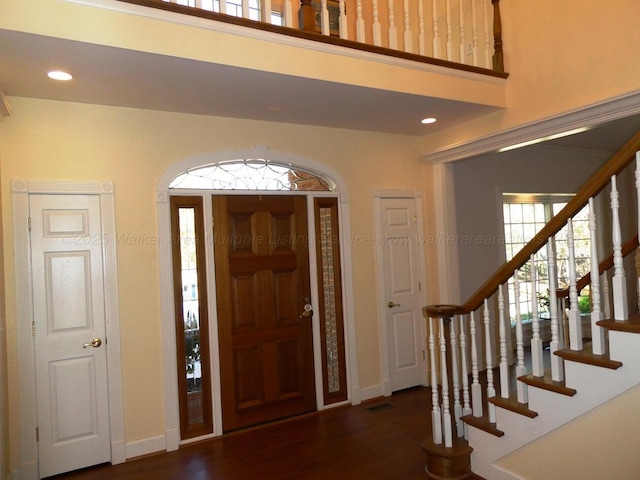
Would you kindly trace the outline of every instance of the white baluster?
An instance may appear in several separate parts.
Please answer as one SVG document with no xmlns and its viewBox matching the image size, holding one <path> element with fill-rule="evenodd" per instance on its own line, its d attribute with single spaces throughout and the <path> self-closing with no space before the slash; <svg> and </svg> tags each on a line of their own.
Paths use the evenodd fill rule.
<svg viewBox="0 0 640 480">
<path fill-rule="evenodd" d="M 570 217 L 567 226 L 568 230 L 567 234 L 569 271 L 569 310 L 568 314 L 569 334 L 569 345 L 571 350 L 578 351 L 583 349 L 581 317 L 578 304 L 578 295 L 576 283 L 575 252 L 574 234 L 572 220 Z"/>
<path fill-rule="evenodd" d="M 462 391 L 463 400 L 462 409 L 462 415 L 464 416 L 472 413 L 470 403 L 469 380 L 467 352 L 467 341 L 465 324 L 462 315 L 460 315 L 459 320 L 461 365 Z M 460 421 L 462 428 L 462 434 L 458 432 L 459 436 L 463 435 L 467 438 L 467 430 L 465 422 Z"/>
<path fill-rule="evenodd" d="M 471 0 L 472 10 L 472 62 L 474 66 L 478 66 L 478 29 L 476 7 L 476 0 Z"/>
<path fill-rule="evenodd" d="M 432 4 L 433 38 L 433 58 L 441 58 L 441 43 L 439 29 L 439 23 L 437 5 L 437 0 L 432 0 Z"/>
<path fill-rule="evenodd" d="M 356 32 L 356 38 L 358 42 L 362 43 L 366 43 L 365 34 L 365 23 L 364 19 L 362 15 L 362 0 L 357 0 L 357 9 Z M 342 26 L 341 29 L 342 32 Z"/>
<path fill-rule="evenodd" d="M 514 273 L 514 296 L 515 300 L 516 334 L 516 356 L 517 360 L 516 365 L 516 379 L 521 376 L 526 375 L 527 371 L 525 366 L 524 359 L 523 329 L 520 306 L 520 289 L 518 277 L 518 269 Z M 520 381 L 517 381 L 517 401 L 524 404 L 528 402 L 528 398 L 527 385 Z"/>
<path fill-rule="evenodd" d="M 492 46 L 491 41 L 492 31 L 489 26 L 490 25 L 489 21 L 488 0 L 483 0 L 484 18 L 485 44 L 485 67 L 489 69 L 493 69 L 492 50 Z"/>
<path fill-rule="evenodd" d="M 242 4 L 242 18 L 246 18 L 246 19 L 250 18 L 250 14 L 249 3 L 248 1 L 243 1 Z"/>
<path fill-rule="evenodd" d="M 321 34 L 326 36 L 330 36 L 330 31 L 329 14 L 327 4 L 327 0 L 321 0 Z"/>
<path fill-rule="evenodd" d="M 283 9 L 284 23 L 285 27 L 294 28 L 294 20 L 292 0 L 285 0 Z"/>
<path fill-rule="evenodd" d="M 262 0 L 261 17 L 261 22 L 271 24 L 271 19 L 272 5 L 271 0 Z"/>
<path fill-rule="evenodd" d="M 501 398 L 509 398 L 509 379 L 507 351 L 506 328 L 505 322 L 506 322 L 504 297 L 503 292 L 503 285 L 500 285 L 498 289 L 498 300 L 499 322 L 499 337 L 500 359 L 500 372 L 501 394 Z"/>
<path fill-rule="evenodd" d="M 418 4 L 419 26 L 419 33 L 418 37 L 419 49 L 419 54 L 425 56 L 426 54 L 426 38 L 425 27 L 424 10 L 423 1 L 419 0 Z"/>
<path fill-rule="evenodd" d="M 374 45 L 378 46 L 382 46 L 381 33 L 381 26 L 379 20 L 378 4 L 378 0 L 373 0 L 373 41 Z"/>
<path fill-rule="evenodd" d="M 227 14 L 227 9 L 226 0 L 221 0 L 219 1 L 220 9 L 220 13 Z"/>
<path fill-rule="evenodd" d="M 404 48 L 405 52 L 409 53 L 413 53 L 413 36 L 411 28 L 410 21 L 409 0 L 404 0 L 403 4 L 404 10 Z"/>
<path fill-rule="evenodd" d="M 398 41 L 397 36 L 397 28 L 395 25 L 395 21 L 394 0 L 388 0 L 389 12 L 389 27 L 388 31 L 389 41 L 389 48 L 393 49 L 397 49 L 397 45 Z"/>
<path fill-rule="evenodd" d="M 612 230 L 613 254 L 614 275 L 612 279 L 613 307 L 614 319 L 617 321 L 625 321 L 629 319 L 628 312 L 627 293 L 625 273 L 623 265 L 623 260 L 621 250 L 622 244 L 619 215 L 619 195 L 616 182 L 615 174 L 611 179 L 611 192 Z"/>
<path fill-rule="evenodd" d="M 440 351 L 441 373 L 442 399 L 442 424 L 445 447 L 452 447 L 452 422 L 449 399 L 449 386 L 447 368 L 446 349 L 447 351 L 444 325 L 444 321 L 441 317 L 439 322 L 440 334 Z"/>
<path fill-rule="evenodd" d="M 559 335 L 558 303 L 557 298 L 557 286 L 555 246 L 555 237 L 551 237 L 547 245 L 548 249 L 548 271 L 551 323 L 551 336 L 550 351 L 552 380 L 557 381 L 563 381 L 564 375 L 562 359 L 553 353 L 561 349 L 561 343 Z"/>
<path fill-rule="evenodd" d="M 438 393 L 438 385 L 435 343 L 434 324 L 433 318 L 429 317 L 429 348 L 430 358 L 431 380 L 432 408 L 432 439 L 434 444 L 442 444 L 442 421 Z"/>
<path fill-rule="evenodd" d="M 348 19 L 346 13 L 346 5 L 345 0 L 339 0 L 339 30 L 340 38 L 344 39 L 348 39 Z M 364 37 L 364 26 L 363 28 L 363 39 Z M 363 42 L 364 44 L 364 39 Z"/>
<path fill-rule="evenodd" d="M 602 289 L 604 302 L 603 305 L 603 311 L 605 319 L 611 319 L 612 317 L 611 299 L 609 283 L 607 274 L 604 271 L 602 281 Z"/>
<path fill-rule="evenodd" d="M 592 352 L 597 355 L 603 355 L 606 349 L 605 342 L 605 330 L 596 323 L 602 319 L 600 292 L 600 277 L 598 257 L 596 227 L 597 229 L 593 198 L 589 198 L 589 215 L 588 219 L 589 223 L 591 255 L 590 263 L 591 273 L 590 271 L 591 285 L 591 325 L 592 347 Z"/>
<path fill-rule="evenodd" d="M 496 394 L 494 385 L 493 372 L 493 361 L 492 354 L 493 350 L 491 342 L 490 323 L 490 316 L 488 306 L 488 300 L 484 299 L 484 316 L 486 361 L 487 385 L 487 398 L 495 397 Z M 488 402 L 489 423 L 496 423 L 496 409 L 494 404 Z"/>
<path fill-rule="evenodd" d="M 537 269 L 535 255 L 534 253 L 531 257 L 531 272 L 532 294 L 532 334 L 531 345 L 532 367 L 532 372 L 534 376 L 541 377 L 544 375 L 543 344 L 540 334 L 540 324 L 537 297 Z"/>
<path fill-rule="evenodd" d="M 464 7 L 463 0 L 460 0 L 459 8 L 460 12 L 460 61 L 461 65 L 466 63 L 466 45 L 465 26 Z"/>
<path fill-rule="evenodd" d="M 452 32 L 451 9 L 450 0 L 446 0 L 446 7 L 447 37 L 446 45 L 447 51 L 447 60 L 453 61 L 453 49 Z"/>
<path fill-rule="evenodd" d="M 451 371 L 452 373 L 453 405 L 453 413 L 456 425 L 457 436 L 460 437 L 463 433 L 463 423 L 460 418 L 462 414 L 462 406 L 460 400 L 460 375 L 458 361 L 457 336 L 456 333 L 456 323 L 453 316 L 450 322 Z"/>
<path fill-rule="evenodd" d="M 479 374 L 476 327 L 474 312 L 470 312 L 470 326 L 471 348 L 472 383 L 471 390 L 471 400 L 474 417 L 480 417 L 483 415 L 482 394 L 482 387 L 479 381 Z"/>
</svg>

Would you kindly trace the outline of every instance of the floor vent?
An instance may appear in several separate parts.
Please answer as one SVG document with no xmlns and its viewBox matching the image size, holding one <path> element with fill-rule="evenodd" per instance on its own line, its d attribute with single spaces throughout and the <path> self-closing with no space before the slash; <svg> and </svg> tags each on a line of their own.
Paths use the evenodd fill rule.
<svg viewBox="0 0 640 480">
<path fill-rule="evenodd" d="M 391 408 L 393 408 L 392 404 L 387 403 L 383 403 L 381 404 L 375 405 L 368 407 L 367 406 L 367 410 L 371 413 L 374 413 L 383 410 Z"/>
</svg>

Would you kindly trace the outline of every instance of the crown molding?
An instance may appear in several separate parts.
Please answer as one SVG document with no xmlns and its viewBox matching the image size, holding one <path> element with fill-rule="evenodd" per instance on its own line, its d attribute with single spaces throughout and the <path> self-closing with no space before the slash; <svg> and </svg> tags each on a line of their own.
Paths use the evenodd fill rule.
<svg viewBox="0 0 640 480">
<path fill-rule="evenodd" d="M 447 146 L 422 155 L 421 159 L 433 163 L 447 163 L 497 151 L 504 147 L 583 127 L 591 128 L 604 123 L 640 113 L 640 90 L 635 92 L 553 116 L 463 143 Z"/>
</svg>

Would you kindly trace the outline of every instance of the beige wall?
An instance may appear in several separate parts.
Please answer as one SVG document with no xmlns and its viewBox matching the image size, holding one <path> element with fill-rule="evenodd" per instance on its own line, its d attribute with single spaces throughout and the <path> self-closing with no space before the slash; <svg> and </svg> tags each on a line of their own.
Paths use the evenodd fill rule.
<svg viewBox="0 0 640 480">
<path fill-rule="evenodd" d="M 637 453 L 637 445 L 634 441 L 640 429 L 640 418 L 637 414 L 637 406 L 640 399 L 640 387 L 636 386 L 619 396 L 499 460 L 496 464 L 498 468 L 517 476 L 509 478 L 557 480 L 574 479 L 611 479 L 628 480 L 637 479 L 640 471 L 640 457 Z"/>
<path fill-rule="evenodd" d="M 528 2 L 504 1 L 500 3 L 502 14 L 505 68 L 510 75 L 507 82 L 507 109 L 466 124 L 425 138 L 425 152 L 461 144 L 519 126 L 525 125 L 606 100 L 639 91 L 640 63 L 635 60 L 640 53 L 640 11 L 637 0 L 618 0 L 614 2 L 603 2 L 599 0 L 536 0 Z"/>
<path fill-rule="evenodd" d="M 419 142 L 416 138 L 319 128 L 47 101 L 12 97 L 13 115 L 1 121 L 0 130 L 5 141 L 1 168 L 5 256 L 12 259 L 13 241 L 10 182 L 18 178 L 61 180 L 107 180 L 115 183 L 116 228 L 120 241 L 117 246 L 126 442 L 163 435 L 163 382 L 160 313 L 158 252 L 154 242 L 143 241 L 157 234 L 155 192 L 157 180 L 167 167 L 185 158 L 210 152 L 246 149 L 262 144 L 273 150 L 301 156 L 326 164 L 343 176 L 349 191 L 352 235 L 374 238 L 373 188 L 409 188 L 423 190 L 428 216 L 429 192 L 424 183 L 429 180 L 428 168 L 419 161 Z M 374 242 L 354 243 L 351 251 L 354 271 L 354 301 L 358 364 L 361 388 L 375 386 L 381 382 L 378 329 Z M 18 434 L 16 308 L 14 291 L 14 267 L 10 262 L 6 270 L 9 347 L 8 351 L 12 444 Z M 14 465 L 16 452 L 12 452 Z"/>
</svg>

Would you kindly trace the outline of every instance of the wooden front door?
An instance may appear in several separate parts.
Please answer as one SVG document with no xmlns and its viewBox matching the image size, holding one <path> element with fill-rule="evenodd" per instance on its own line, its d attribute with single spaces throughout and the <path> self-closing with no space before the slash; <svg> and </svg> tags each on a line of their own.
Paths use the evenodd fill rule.
<svg viewBox="0 0 640 480">
<path fill-rule="evenodd" d="M 312 335 L 312 318 L 309 303 L 310 294 L 306 197 L 301 196 L 213 196 L 214 238 L 223 425 L 225 431 L 312 411 L 316 409 Z"/>
</svg>

